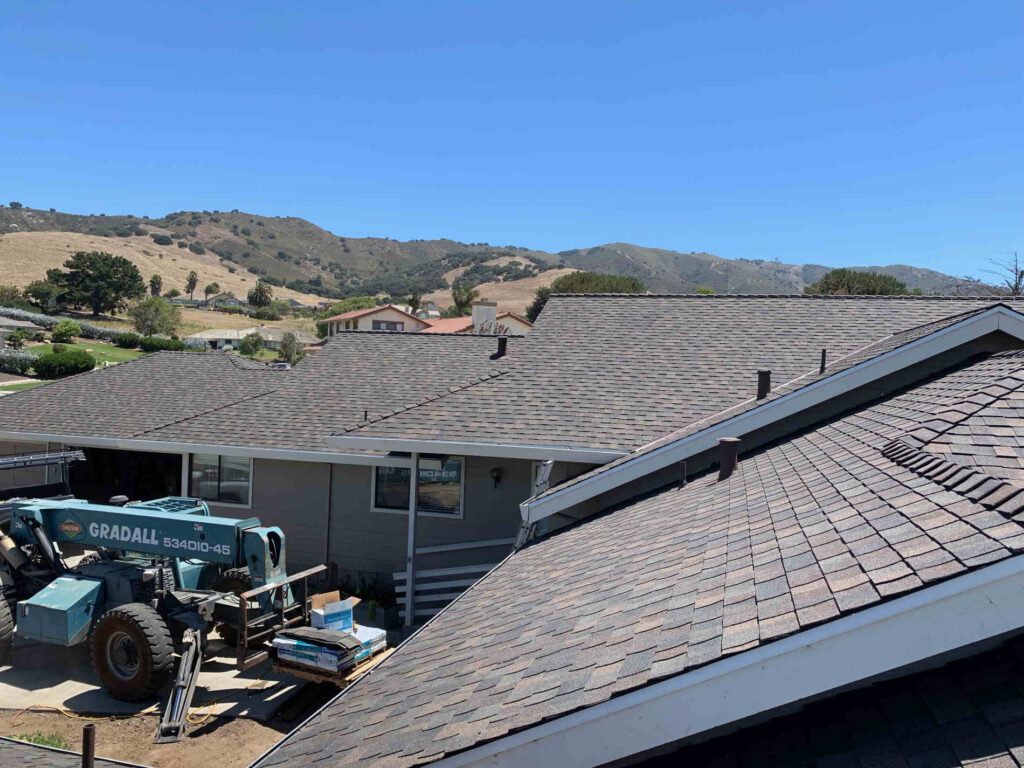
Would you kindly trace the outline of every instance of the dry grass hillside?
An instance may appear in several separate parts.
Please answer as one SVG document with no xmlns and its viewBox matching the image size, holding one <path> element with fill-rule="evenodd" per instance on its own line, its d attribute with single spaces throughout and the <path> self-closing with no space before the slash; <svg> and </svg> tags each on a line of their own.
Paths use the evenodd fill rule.
<svg viewBox="0 0 1024 768">
<path fill-rule="evenodd" d="M 563 275 L 578 271 L 574 269 L 552 269 L 543 272 L 536 276 L 508 282 L 493 282 L 481 283 L 475 287 L 480 296 L 497 302 L 499 312 L 513 312 L 521 315 L 533 300 L 537 289 L 548 286 L 555 280 Z M 433 292 L 424 296 L 424 300 L 436 302 L 441 308 L 452 304 L 450 289 Z"/>
<path fill-rule="evenodd" d="M 47 269 L 63 267 L 64 261 L 77 251 L 103 251 L 127 258 L 136 264 L 146 282 L 154 274 L 161 274 L 164 291 L 176 288 L 184 293 L 185 281 L 190 270 L 195 270 L 199 277 L 198 296 L 207 284 L 217 282 L 221 289 L 242 297 L 256 284 L 257 276 L 221 262 L 216 254 L 209 252 L 199 255 L 181 247 L 156 245 L 150 236 L 137 236 L 112 238 L 73 232 L 29 231 L 0 234 L 0 284 L 23 287 L 35 280 L 45 279 Z M 317 296 L 279 287 L 274 289 L 275 298 L 284 299 L 293 298 L 305 304 L 314 305 L 323 300 Z"/>
</svg>

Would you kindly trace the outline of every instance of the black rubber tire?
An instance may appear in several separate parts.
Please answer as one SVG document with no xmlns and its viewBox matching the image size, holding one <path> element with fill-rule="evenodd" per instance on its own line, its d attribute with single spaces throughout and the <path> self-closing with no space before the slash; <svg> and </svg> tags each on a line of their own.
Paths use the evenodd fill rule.
<svg viewBox="0 0 1024 768">
<path fill-rule="evenodd" d="M 104 614 L 94 628 L 92 639 L 92 663 L 98 677 L 108 692 L 117 699 L 134 702 L 152 698 L 168 681 L 173 672 L 174 663 L 172 638 L 166 622 L 152 607 L 138 602 L 113 608 Z M 110 657 L 119 652 L 126 654 L 122 659 L 124 667 L 119 673 L 114 667 Z M 109 648 L 110 643 L 121 643 L 120 648 Z"/>
<path fill-rule="evenodd" d="M 11 651 L 13 644 L 15 625 L 14 619 L 9 605 L 6 599 L 0 594 L 0 664 L 6 663 Z"/>
<path fill-rule="evenodd" d="M 218 577 L 213 586 L 214 591 L 228 592 L 237 596 L 253 588 L 252 578 L 247 567 L 227 569 Z M 237 648 L 238 642 L 238 633 L 236 628 L 222 623 L 217 629 L 220 636 L 227 644 Z M 261 643 L 250 643 L 250 647 L 257 646 Z"/>
</svg>

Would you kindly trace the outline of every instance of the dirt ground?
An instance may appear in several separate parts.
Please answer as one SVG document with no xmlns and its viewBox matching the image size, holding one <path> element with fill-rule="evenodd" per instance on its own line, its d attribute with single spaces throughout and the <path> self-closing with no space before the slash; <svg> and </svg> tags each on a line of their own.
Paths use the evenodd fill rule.
<svg viewBox="0 0 1024 768">
<path fill-rule="evenodd" d="M 90 721 L 70 718 L 56 712 L 26 712 L 0 711 L 0 735 L 14 737 L 38 732 L 59 735 L 71 744 L 71 750 L 80 751 L 82 728 L 87 722 L 96 722 L 96 755 L 158 768 L 190 768 L 194 766 L 215 766 L 219 768 L 243 768 L 296 727 L 337 692 L 334 687 L 309 685 L 295 697 L 300 705 L 293 708 L 286 705 L 282 714 L 266 723 L 240 718 L 216 717 L 198 725 L 191 726 L 185 738 L 176 744 L 153 744 L 152 740 L 159 720 L 157 715 L 141 715 L 127 718 Z M 203 713 L 195 712 L 194 719 L 199 719 Z"/>
</svg>

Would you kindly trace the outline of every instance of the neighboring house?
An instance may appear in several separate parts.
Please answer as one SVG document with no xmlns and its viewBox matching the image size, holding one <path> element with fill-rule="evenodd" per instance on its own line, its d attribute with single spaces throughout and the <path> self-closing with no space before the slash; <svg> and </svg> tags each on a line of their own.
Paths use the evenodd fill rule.
<svg viewBox="0 0 1024 768">
<path fill-rule="evenodd" d="M 432 301 L 428 301 L 423 304 L 415 314 L 422 319 L 441 319 L 441 311 L 438 305 Z"/>
<path fill-rule="evenodd" d="M 0 317 L 0 337 L 19 331 L 24 331 L 33 334 L 39 331 L 43 331 L 43 328 L 29 321 L 18 320 L 4 317 Z"/>
<path fill-rule="evenodd" d="M 515 552 L 410 638 L 394 653 L 255 763 L 260 768 L 371 766 L 675 765 L 806 766 L 1017 765 L 1024 750 L 1024 694 L 1020 686 L 1024 640 L 1024 317 L 1008 304 L 867 299 L 709 300 L 719 311 L 704 344 L 677 337 L 635 352 L 610 343 L 604 359 L 647 363 L 632 370 L 641 387 L 599 365 L 571 394 L 580 404 L 560 419 L 544 403 L 585 338 L 567 337 L 545 387 L 534 374 L 533 420 L 496 394 L 527 373 L 523 367 L 374 423 L 379 427 L 404 416 L 400 438 L 378 436 L 378 450 L 464 449 L 480 436 L 469 422 L 492 424 L 491 446 L 505 443 L 517 418 L 517 451 L 557 436 L 593 447 L 632 445 L 625 456 L 543 491 L 523 505 L 524 526 Z M 412 436 L 411 413 L 436 414 L 439 403 L 470 398 L 478 410 L 435 440 Z M 683 368 L 652 397 L 669 368 L 659 355 L 692 344 L 691 363 L 713 356 L 721 373 L 699 393 L 690 387 L 707 368 Z M 669 314 L 640 310 L 649 339 L 670 334 Z M 617 318 L 631 314 L 609 297 L 591 301 Z M 829 350 L 823 361 L 811 360 L 804 336 Z M 336 437 L 327 443 L 342 450 L 370 443 Z M 477 388 L 486 389 L 495 408 L 480 411 Z M 802 321 L 786 337 L 779 315 Z M 693 305 L 676 300 L 674 313 L 694 316 Z M 554 301 L 561 320 L 575 300 Z M 547 316 L 517 356 L 544 332 Z M 765 348 L 752 355 L 750 336 Z"/>
<path fill-rule="evenodd" d="M 231 307 L 242 307 L 246 303 L 239 299 L 232 294 L 227 292 L 222 292 L 205 299 L 201 304 L 210 308 Z"/>
<path fill-rule="evenodd" d="M 406 332 L 422 330 L 430 326 L 427 322 L 394 305 L 390 304 L 361 310 L 355 310 L 327 318 L 324 322 L 328 325 L 328 336 L 332 336 L 342 331 L 356 330 L 395 331 Z"/>
<path fill-rule="evenodd" d="M 192 334 L 186 338 L 205 341 L 214 350 L 229 348 L 237 348 L 240 341 L 247 336 L 253 333 L 258 333 L 264 340 L 265 347 L 269 349 L 278 349 L 285 334 L 292 332 L 303 345 L 310 345 L 316 342 L 317 338 L 313 335 L 302 331 L 290 331 L 286 329 L 268 327 L 263 325 L 242 329 L 209 329 Z"/>
<path fill-rule="evenodd" d="M 430 320 L 430 326 L 424 329 L 423 333 L 475 333 L 525 335 L 534 325 L 524 318 L 511 312 L 497 313 L 497 303 L 483 299 L 473 303 L 471 316 Z"/>
</svg>

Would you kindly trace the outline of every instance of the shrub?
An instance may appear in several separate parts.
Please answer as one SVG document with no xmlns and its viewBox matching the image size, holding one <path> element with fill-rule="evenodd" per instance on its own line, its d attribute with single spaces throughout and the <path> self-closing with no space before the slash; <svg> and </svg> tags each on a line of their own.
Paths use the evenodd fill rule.
<svg viewBox="0 0 1024 768">
<path fill-rule="evenodd" d="M 8 204 L 11 209 L 16 209 L 14 210 L 20 209 L 23 207 L 22 203 L 16 201 L 12 201 Z"/>
<path fill-rule="evenodd" d="M 73 745 L 65 738 L 57 734 L 36 731 L 28 734 L 21 734 L 15 737 L 18 740 L 43 746 L 50 747 L 67 751 L 72 749 Z"/>
<path fill-rule="evenodd" d="M 163 234 L 159 234 L 152 237 L 154 243 L 158 245 L 170 245 L 173 243 L 172 239 L 168 236 Z"/>
<path fill-rule="evenodd" d="M 41 343 L 46 341 L 46 335 L 44 331 L 37 331 L 33 336 L 33 341 Z"/>
<path fill-rule="evenodd" d="M 4 340 L 7 346 L 13 349 L 21 349 L 26 341 L 30 338 L 30 334 L 26 331 L 22 330 L 18 330 L 7 335 Z"/>
<path fill-rule="evenodd" d="M 222 306 L 214 309 L 214 311 L 220 312 L 228 314 L 240 315 L 249 314 L 244 308 L 236 306 Z"/>
<path fill-rule="evenodd" d="M 172 288 L 164 294 L 164 297 L 169 299 L 174 298 L 181 296 L 181 291 L 175 288 Z"/>
<path fill-rule="evenodd" d="M 19 350 L 0 348 L 0 371 L 17 374 L 25 374 L 32 366 L 36 359 L 33 355 L 27 353 Z"/>
<path fill-rule="evenodd" d="M 251 315 L 254 319 L 275 321 L 277 320 L 281 320 L 281 315 L 272 307 L 260 307 Z"/>
<path fill-rule="evenodd" d="M 81 349 L 65 349 L 61 351 L 51 351 L 36 358 L 33 367 L 38 376 L 47 379 L 55 379 L 86 372 L 92 370 L 97 363 L 93 356 Z"/>
<path fill-rule="evenodd" d="M 114 341 L 119 332 L 116 330 L 82 321 L 77 322 L 80 328 L 79 336 L 82 338 L 109 341 Z"/>
<path fill-rule="evenodd" d="M 138 347 L 142 337 L 137 334 L 129 332 L 122 332 L 117 334 L 115 340 L 116 346 L 127 349 L 134 349 Z"/>
<path fill-rule="evenodd" d="M 179 340 L 159 337 L 142 337 L 139 345 L 144 352 L 149 353 L 160 351 L 181 351 L 185 349 L 185 344 Z"/>
<path fill-rule="evenodd" d="M 203 339 L 195 338 L 186 338 L 182 342 L 186 351 L 205 351 L 209 350 L 209 346 Z"/>
<path fill-rule="evenodd" d="M 183 240 L 179 240 L 177 243 L 177 247 L 183 249 L 187 248 L 188 247 L 187 243 Z"/>
<path fill-rule="evenodd" d="M 55 342 L 66 342 L 71 341 L 72 337 L 82 335 L 82 330 L 78 323 L 71 320 L 64 319 L 59 321 L 53 329 L 51 334 L 52 338 Z"/>
<path fill-rule="evenodd" d="M 190 251 L 198 255 L 206 254 L 205 248 L 198 242 L 191 242 L 188 247 Z"/>
</svg>

